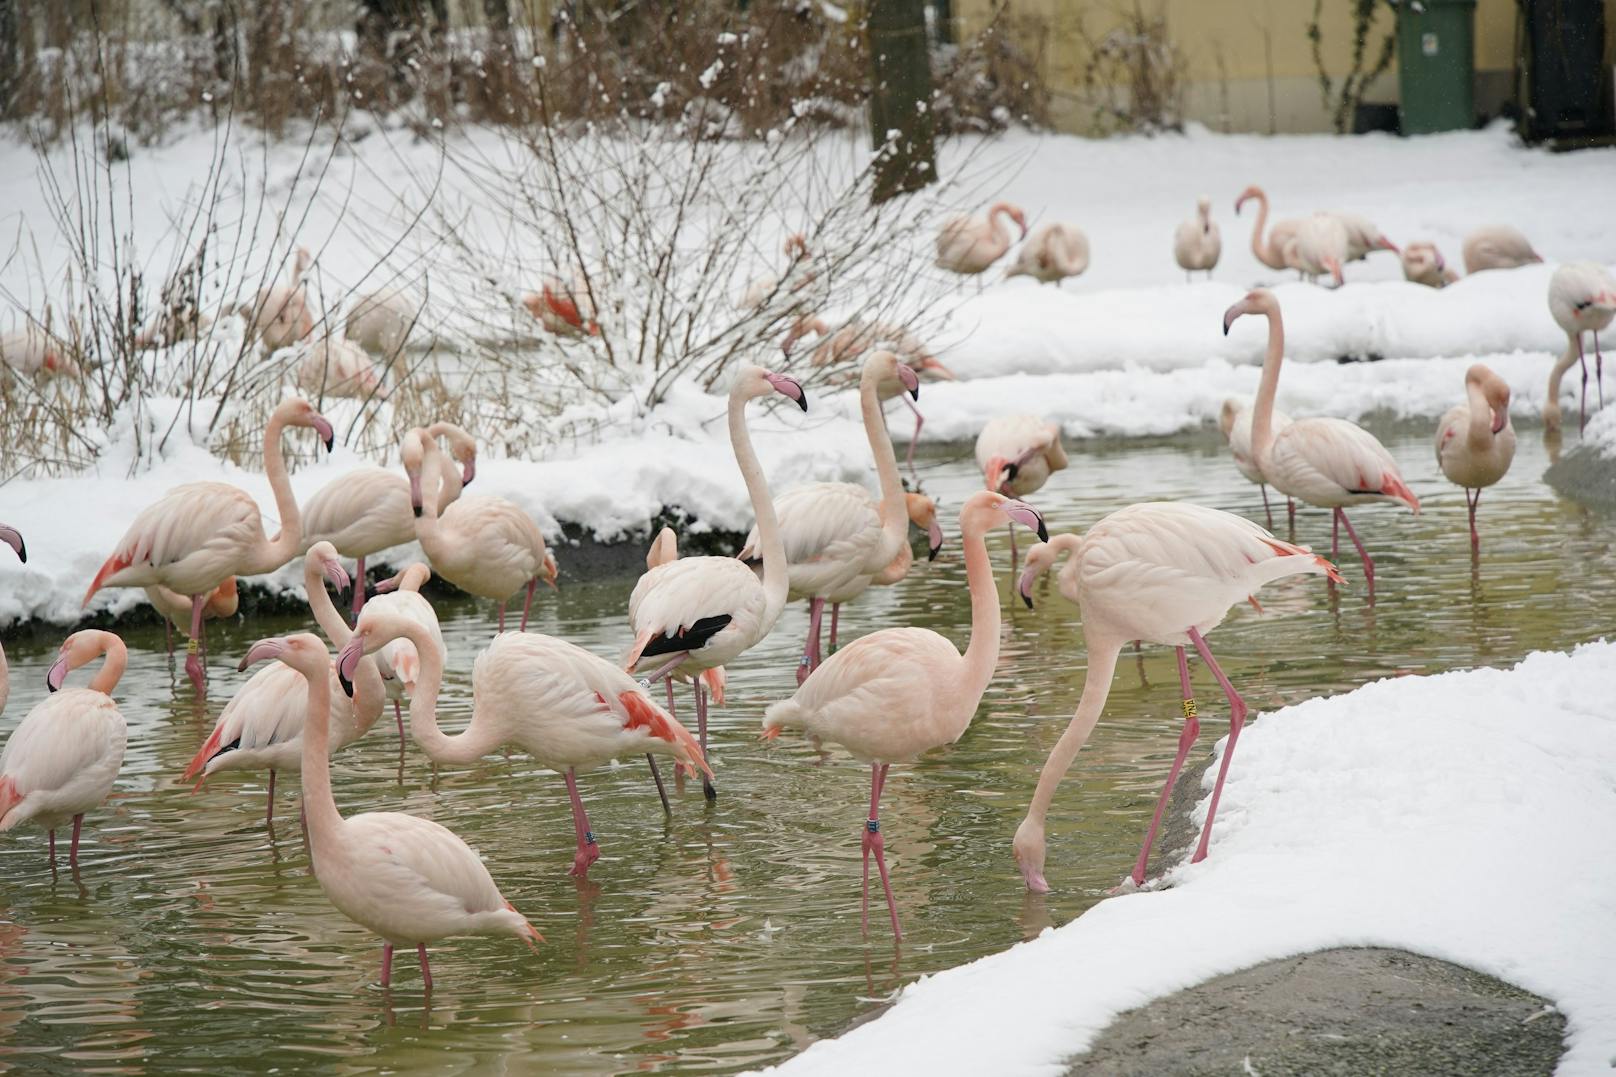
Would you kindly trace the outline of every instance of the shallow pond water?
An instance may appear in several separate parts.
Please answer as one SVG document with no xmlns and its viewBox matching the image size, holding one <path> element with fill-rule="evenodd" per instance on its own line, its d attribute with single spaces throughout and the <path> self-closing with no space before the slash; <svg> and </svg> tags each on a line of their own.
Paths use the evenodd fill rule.
<svg viewBox="0 0 1616 1077">
<path fill-rule="evenodd" d="M 771 638 L 730 670 L 730 703 L 715 715 L 713 747 L 721 797 L 709 806 L 692 783 L 665 819 L 642 761 L 589 773 L 580 782 L 603 853 L 585 886 L 567 877 L 573 838 L 563 781 L 519 754 L 436 775 L 413 747 L 402 766 L 390 718 L 334 764 L 342 810 L 400 809 L 440 820 L 481 849 L 503 891 L 548 939 L 535 955 L 513 939 L 455 939 L 433 948 L 435 991 L 423 994 L 412 955 L 400 955 L 391 992 L 378 987 L 379 944 L 329 907 L 310 874 L 296 826 L 295 779 L 281 782 L 273 836 L 265 832 L 262 776 L 223 775 L 194 795 L 176 780 L 236 684 L 233 662 L 253 639 L 303 626 L 288 619 L 214 627 L 213 695 L 203 712 L 164 661 L 159 630 L 131 630 L 132 665 L 117 693 L 131 730 L 116 798 L 88 819 L 81 873 L 50 873 L 40 832 L 11 832 L 0 841 L 0 1068 L 264 1071 L 317 1064 L 347 1073 L 415 1067 L 614 1073 L 671 1068 L 728 1072 L 781 1059 L 868 1016 L 913 978 L 991 953 L 1083 913 L 1128 871 L 1175 746 L 1178 706 L 1172 653 L 1158 647 L 1120 665 L 1106 715 L 1062 788 L 1050 817 L 1049 896 L 1025 895 L 1008 847 L 1043 760 L 1074 710 L 1085 670 L 1079 622 L 1052 587 L 1033 612 L 1010 600 L 1004 534 L 990 540 L 1006 610 L 999 672 L 961 742 L 893 772 L 882 804 L 887 846 L 907 938 L 899 950 L 878 916 L 867 941 L 859 935 L 859 829 L 868 797 L 868 771 L 840 754 L 821 766 L 801 739 L 757 742 L 762 707 L 789 692 L 806 614 L 792 608 Z M 1524 431 L 1512 475 L 1483 498 L 1484 557 L 1472 568 L 1460 492 L 1441 481 L 1424 427 L 1379 427 L 1426 506 L 1422 517 L 1380 506 L 1353 514 L 1380 570 L 1374 605 L 1358 586 L 1333 594 L 1316 578 L 1282 581 L 1261 593 L 1266 614 L 1239 608 L 1209 642 L 1256 712 L 1382 677 L 1504 662 L 1616 631 L 1616 609 L 1602 594 L 1616 567 L 1616 521 L 1560 498 L 1539 481 L 1547 460 L 1537 431 Z M 1212 436 L 1074 446 L 1072 467 L 1033 500 L 1056 528 L 1082 528 L 1123 503 L 1185 497 L 1260 518 L 1261 503 Z M 939 560 L 846 611 L 847 634 L 900 623 L 933 626 L 964 644 L 969 605 L 956 544 Z M 560 593 L 542 596 L 533 626 L 611 656 L 623 647 L 629 578 L 589 581 L 565 576 Z M 452 655 L 441 720 L 452 731 L 470 714 L 470 660 L 493 632 L 492 609 L 461 601 L 440 606 Z M 7 733 L 41 696 L 53 646 L 10 647 L 13 693 L 0 729 Z M 924 482 L 950 515 L 978 481 L 966 446 L 925 457 Z M 1203 756 L 1222 733 L 1227 708 L 1198 666 Z M 1328 516 L 1310 509 L 1298 517 L 1297 540 L 1328 549 Z M 1343 555 L 1343 570 L 1357 583 L 1356 559 Z"/>
</svg>

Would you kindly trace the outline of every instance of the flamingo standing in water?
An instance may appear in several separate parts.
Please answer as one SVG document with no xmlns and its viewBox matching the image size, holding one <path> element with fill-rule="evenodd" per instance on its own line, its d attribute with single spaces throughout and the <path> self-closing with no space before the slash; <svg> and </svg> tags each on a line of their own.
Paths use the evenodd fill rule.
<svg viewBox="0 0 1616 1077">
<path fill-rule="evenodd" d="M 1025 497 L 1041 489 L 1052 473 L 1068 467 L 1068 459 L 1062 444 L 1060 425 L 1028 414 L 996 417 L 984 426 L 975 443 L 975 459 L 984 476 L 986 489 L 1019 497 Z M 1018 554 L 1014 528 L 1009 528 L 1013 571 Z"/>
<path fill-rule="evenodd" d="M 442 662 L 447 662 L 447 651 L 436 612 L 428 600 L 419 593 L 432 574 L 428 565 L 416 561 L 390 579 L 378 582 L 372 603 L 393 613 L 413 619 L 425 627 Z M 420 670 L 420 657 L 414 643 L 402 637 L 384 647 L 377 657 L 378 667 L 384 679 L 387 696 L 393 703 L 401 744 L 401 762 L 404 731 L 401 701 L 414 693 Z"/>
<path fill-rule="evenodd" d="M 173 656 L 173 631 L 176 626 L 183 630 L 189 621 L 192 605 L 190 598 L 158 584 L 144 588 L 148 599 L 164 620 L 166 652 L 171 663 Z M 206 598 L 203 608 L 203 621 L 228 619 L 235 616 L 239 608 L 239 592 L 236 577 L 230 576 Z"/>
<path fill-rule="evenodd" d="M 520 630 L 526 630 L 536 585 L 540 578 L 554 588 L 557 575 L 556 561 L 547 550 L 542 532 L 526 511 L 504 497 L 464 497 L 455 501 L 439 516 L 437 492 L 428 497 L 423 489 L 423 473 L 440 474 L 441 448 L 425 430 L 418 429 L 407 433 L 401 455 L 408 478 L 417 539 L 436 573 L 465 592 L 499 602 L 499 631 L 503 631 L 507 599 L 525 585 L 526 593 Z"/>
<path fill-rule="evenodd" d="M 238 313 L 246 320 L 248 336 L 257 338 L 271 351 L 291 345 L 313 333 L 314 321 L 304 285 L 304 278 L 311 263 L 311 256 L 306 248 L 298 247 L 295 252 L 294 266 L 286 283 L 262 289 L 254 301 L 240 307 Z"/>
<path fill-rule="evenodd" d="M 473 709 L 469 726 L 459 734 L 445 736 L 438 727 L 436 709 L 444 665 L 429 632 L 418 621 L 368 606 L 336 663 L 341 675 L 353 669 L 363 657 L 396 640 L 408 640 L 420 655 L 420 671 L 410 708 L 411 735 L 433 761 L 446 764 L 470 763 L 507 744 L 516 744 L 545 766 L 564 775 L 574 816 L 577 844 L 571 875 L 583 879 L 600 852 L 577 788 L 576 774 L 620 758 L 647 753 L 668 754 L 690 769 L 710 773 L 696 739 L 666 711 L 656 705 L 637 681 L 609 662 L 567 642 L 540 633 L 506 633 L 496 636 L 473 667 Z"/>
<path fill-rule="evenodd" d="M 356 616 L 366 600 L 366 558 L 377 553 L 416 540 L 415 514 L 412 510 L 409 483 L 396 470 L 367 466 L 353 469 L 324 486 L 303 506 L 303 527 L 307 543 L 329 541 L 341 555 L 356 559 L 353 611 Z M 440 420 L 425 429 L 428 439 L 448 438 L 451 457 L 439 456 L 437 508 L 440 516 L 474 479 L 477 453 L 476 440 L 460 426 Z M 459 472 L 453 467 L 450 458 L 462 464 Z"/>
<path fill-rule="evenodd" d="M 395 812 L 370 812 L 343 819 L 333 799 L 329 768 L 332 660 L 323 643 L 313 634 L 301 633 L 255 643 L 241 662 L 241 669 L 261 660 L 277 659 L 301 675 L 307 686 L 307 719 L 302 742 L 302 782 L 311 864 L 323 892 L 340 913 L 384 938 L 381 985 L 389 985 L 394 947 L 414 945 L 419 958 L 424 988 L 433 987 L 425 945 L 445 937 L 476 934 L 509 934 L 531 943 L 542 938 L 502 895 L 476 851 L 437 822 Z"/>
<path fill-rule="evenodd" d="M 1370 596 L 1374 589 L 1374 564 L 1345 514 L 1345 507 L 1384 501 L 1404 501 L 1417 515 L 1420 501 L 1403 480 L 1392 456 L 1376 438 L 1355 424 L 1338 418 L 1306 418 L 1276 430 L 1273 415 L 1284 345 L 1283 325 L 1278 301 L 1270 291 L 1257 288 L 1227 310 L 1222 323 L 1225 336 L 1237 317 L 1248 314 L 1265 315 L 1269 324 L 1268 346 L 1252 420 L 1252 453 L 1261 475 L 1281 493 L 1333 512 L 1331 560 L 1339 554 L 1339 528 L 1343 525 L 1362 559 Z"/>
<path fill-rule="evenodd" d="M 1260 263 L 1272 269 L 1281 270 L 1294 267 L 1286 256 L 1286 249 L 1294 241 L 1295 235 L 1302 222 L 1298 218 L 1276 221 L 1265 237 L 1269 211 L 1269 199 L 1261 187 L 1253 185 L 1246 188 L 1234 203 L 1237 216 L 1248 199 L 1257 201 L 1258 211 L 1251 238 L 1251 251 Z"/>
<path fill-rule="evenodd" d="M 15 528 L 0 523 L 0 541 L 12 548 L 21 562 L 26 563 L 26 548 L 21 534 Z M 0 712 L 3 712 L 9 694 L 9 671 L 6 661 L 3 646 L 0 646 Z"/>
<path fill-rule="evenodd" d="M 1562 377 L 1573 363 L 1581 363 L 1580 426 L 1586 426 L 1586 388 L 1588 373 L 1582 338 L 1584 333 L 1591 331 L 1596 355 L 1596 373 L 1599 390 L 1599 402 L 1602 407 L 1602 355 L 1597 335 L 1616 319 L 1616 283 L 1604 267 L 1592 262 L 1577 262 L 1560 266 L 1552 276 L 1548 296 L 1551 315 L 1567 335 L 1568 349 L 1551 371 L 1547 398 L 1544 409 L 1544 423 L 1551 430 L 1560 426 L 1559 388 Z"/>
<path fill-rule="evenodd" d="M 1185 270 L 1187 283 L 1192 272 L 1205 270 L 1209 281 L 1221 255 L 1221 235 L 1219 227 L 1211 218 L 1211 199 L 1201 195 L 1197 201 L 1196 219 L 1182 222 L 1175 231 L 1174 244 L 1175 261 Z"/>
<path fill-rule="evenodd" d="M 1515 268 L 1544 261 L 1524 234 L 1509 225 L 1493 225 L 1478 228 L 1467 234 L 1463 240 L 1462 255 L 1466 273 L 1472 274 L 1485 270 Z"/>
<path fill-rule="evenodd" d="M 1205 858 L 1218 804 L 1247 707 L 1207 647 L 1204 636 L 1221 623 L 1231 606 L 1247 600 L 1256 606 L 1255 592 L 1270 581 L 1308 572 L 1341 581 L 1333 565 L 1304 548 L 1281 541 L 1259 526 L 1233 514 L 1185 503 L 1154 502 L 1133 505 L 1106 516 L 1083 536 L 1065 534 L 1031 550 L 1017 588 L 1030 608 L 1032 582 L 1062 554 L 1069 558 L 1061 573 L 1061 590 L 1080 605 L 1089 665 L 1077 711 L 1043 767 L 1029 810 L 1014 836 L 1014 853 L 1028 890 L 1041 893 L 1050 890 L 1045 877 L 1045 819 L 1058 785 L 1101 716 L 1122 646 L 1134 639 L 1176 648 L 1185 720 L 1175 757 L 1131 877 L 1135 886 L 1143 884 L 1149 854 L 1179 772 L 1199 732 L 1197 707 L 1191 689 L 1185 647 L 1193 646 L 1223 690 L 1230 705 L 1230 731 L 1193 863 Z"/>
<path fill-rule="evenodd" d="M 1267 527 L 1272 531 L 1273 521 L 1266 482 L 1256 465 L 1251 446 L 1252 419 L 1253 413 L 1247 400 L 1228 397 L 1220 408 L 1219 426 L 1228 443 L 1237 469 L 1249 482 L 1259 485 L 1264 504 Z M 1287 414 L 1276 409 L 1272 412 L 1272 429 L 1277 432 L 1290 425 L 1291 419 Z M 1287 496 L 1287 511 L 1290 521 L 1294 523 L 1294 501 Z"/>
<path fill-rule="evenodd" d="M 982 273 L 1007 253 L 1012 242 L 1010 232 L 1001 217 L 1012 219 L 1020 228 L 1020 238 L 1026 239 L 1028 233 L 1025 212 L 1009 202 L 999 202 L 992 205 L 984 216 L 954 215 L 945 220 L 937 235 L 935 264 L 942 269 L 961 274 L 972 275 Z"/>
<path fill-rule="evenodd" d="M 864 484 L 817 482 L 787 491 L 775 501 L 774 507 L 789 569 L 789 600 L 805 599 L 809 601 L 810 623 L 796 680 L 800 685 L 818 664 L 821 620 L 826 601 L 849 602 L 869 587 L 873 577 L 893 561 L 907 541 L 908 520 L 902 482 L 877 393 L 882 380 L 896 379 L 918 400 L 919 376 L 890 351 L 875 351 L 864 361 L 860 384 L 862 418 L 878 476 L 880 496 L 875 499 Z M 760 556 L 759 531 L 754 527 L 739 556 L 754 563 Z"/>
<path fill-rule="evenodd" d="M 1452 408 L 1441 418 L 1436 434 L 1435 445 L 1438 462 L 1446 478 L 1465 489 L 1473 555 L 1479 554 L 1479 537 L 1476 520 L 1481 490 L 1501 480 L 1511 465 L 1517 441 L 1509 417 L 1510 390 L 1507 383 L 1483 364 L 1474 364 L 1468 369 L 1465 381 L 1467 401 Z"/>
<path fill-rule="evenodd" d="M 263 435 L 264 464 L 282 526 L 273 541 L 265 536 L 260 507 L 250 495 L 231 484 L 199 481 L 174 488 L 137 516 L 87 589 L 84 606 L 102 586 L 163 586 L 191 598 L 190 643 L 185 668 L 199 695 L 204 693 L 204 667 L 199 653 L 203 632 L 203 611 L 210 595 L 230 576 L 256 575 L 276 571 L 301 551 L 302 521 L 281 451 L 282 430 L 289 425 L 313 428 L 329 452 L 335 439 L 331 424 L 305 400 L 293 397 L 282 401 L 270 416 Z"/>
<path fill-rule="evenodd" d="M 789 565 L 767 481 L 753 449 L 745 418 L 745 403 L 778 392 L 807 410 L 807 398 L 800 384 L 791 378 L 750 365 L 738 369 L 729 392 L 727 415 L 732 449 L 748 492 L 757 525 L 762 578 L 738 558 L 713 556 L 678 558 L 649 569 L 636 584 L 629 601 L 629 621 L 635 639 L 624 659 L 624 668 L 633 674 L 643 665 L 651 667 L 650 682 L 666 675 L 693 679 L 700 747 L 706 757 L 707 705 L 704 681 L 715 687 L 715 702 L 722 706 L 721 683 L 712 673 L 754 646 L 772 630 L 788 599 Z M 710 778 L 704 780 L 704 796 L 717 797 Z"/>
<path fill-rule="evenodd" d="M 895 940 L 902 935 L 886 864 L 878 814 L 879 803 L 891 763 L 911 761 L 922 753 L 954 742 L 965 732 L 992 677 L 1000 648 L 1000 604 L 984 539 L 996 519 L 1034 529 L 1042 541 L 1048 538 L 1044 520 L 1034 507 L 991 491 L 978 491 L 966 501 L 959 518 L 971 605 L 970 641 L 963 654 L 948 639 L 931 630 L 914 627 L 886 628 L 859 638 L 829 657 L 797 690 L 793 697 L 768 707 L 763 720 L 763 738 L 772 739 L 783 729 L 802 728 L 817 748 L 824 741 L 838 743 L 871 768 L 871 798 L 868 818 L 862 829 L 863 883 L 863 930 L 868 933 L 869 860 L 873 854 L 888 905 Z"/>
<path fill-rule="evenodd" d="M 181 775 L 186 783 L 199 777 L 197 789 L 211 776 L 226 771 L 267 771 L 266 827 L 272 827 L 277 772 L 297 772 L 301 765 L 309 699 L 301 676 L 291 668 L 277 663 L 257 671 L 226 705 L 209 735 Z M 336 646 L 344 646 L 352 634 L 325 589 L 326 579 L 340 592 L 351 583 L 330 543 L 320 542 L 311 547 L 304 559 L 304 583 L 309 606 L 318 624 Z M 348 695 L 337 696 L 337 707 L 332 716 L 334 736 L 326 738 L 333 752 L 362 737 L 376 722 L 383 709 L 384 687 L 376 662 L 368 660 L 351 674 L 359 686 L 351 701 Z"/>
<path fill-rule="evenodd" d="M 1090 261 L 1089 240 L 1078 226 L 1049 221 L 1026 233 L 1025 241 L 1005 274 L 1006 280 L 1018 276 L 1030 276 L 1042 283 L 1059 283 L 1066 278 L 1079 276 L 1088 269 Z"/>
<path fill-rule="evenodd" d="M 67 637 L 45 679 L 51 695 L 36 705 L 16 728 L 0 754 L 0 832 L 29 821 L 47 830 L 50 865 L 55 866 L 55 830 L 70 820 L 73 824 L 69 862 L 76 869 L 84 814 L 104 802 L 113 789 L 125 753 L 126 723 L 111 696 L 127 664 L 127 651 L 121 639 L 108 631 L 86 630 Z M 62 688 L 66 675 L 103 655 L 106 659 L 87 688 Z"/>
</svg>

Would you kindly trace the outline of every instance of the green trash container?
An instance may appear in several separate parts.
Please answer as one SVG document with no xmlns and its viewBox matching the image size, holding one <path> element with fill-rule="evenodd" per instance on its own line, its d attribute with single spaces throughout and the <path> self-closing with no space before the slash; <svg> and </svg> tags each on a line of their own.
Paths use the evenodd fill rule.
<svg viewBox="0 0 1616 1077">
<path fill-rule="evenodd" d="M 1401 133 L 1406 135 L 1473 128 L 1475 121 L 1473 98 L 1475 0 L 1406 0 L 1398 5 L 1397 21 Z"/>
</svg>

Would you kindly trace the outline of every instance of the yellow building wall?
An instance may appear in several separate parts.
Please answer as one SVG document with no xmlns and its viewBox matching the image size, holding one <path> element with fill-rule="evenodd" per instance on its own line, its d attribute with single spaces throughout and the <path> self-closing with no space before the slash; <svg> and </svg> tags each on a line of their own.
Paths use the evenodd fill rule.
<svg viewBox="0 0 1616 1077">
<path fill-rule="evenodd" d="M 1137 0 L 1145 15 L 1165 14 L 1169 39 L 1183 55 L 1186 118 L 1228 131 L 1311 132 L 1331 129 L 1306 31 L 1315 10 L 1310 0 Z M 1011 31 L 1026 51 L 1039 58 L 1051 96 L 1051 121 L 1059 129 L 1085 133 L 1093 128 L 1092 111 L 1082 89 L 1083 68 L 1089 54 L 1081 29 L 1093 40 L 1120 25 L 1133 0 L 1009 0 L 954 0 L 957 40 L 968 41 L 1003 7 Z M 1476 107 L 1491 114 L 1511 91 L 1517 0 L 1478 0 L 1475 16 Z M 1321 14 L 1321 47 L 1327 69 L 1337 78 L 1349 69 L 1352 40 L 1350 5 L 1346 0 L 1325 0 Z M 1395 103 L 1398 98 L 1395 58 L 1388 72 L 1368 87 L 1364 101 Z M 1395 16 L 1389 5 L 1378 5 L 1365 65 L 1372 63 L 1382 36 L 1394 28 Z M 1607 0 L 1607 28 L 1616 31 L 1616 0 Z"/>
</svg>

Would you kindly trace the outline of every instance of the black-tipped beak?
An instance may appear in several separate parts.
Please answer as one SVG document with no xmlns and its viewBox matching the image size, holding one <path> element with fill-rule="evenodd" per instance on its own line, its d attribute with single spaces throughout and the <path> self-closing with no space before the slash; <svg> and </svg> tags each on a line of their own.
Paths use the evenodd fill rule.
<svg viewBox="0 0 1616 1077">
<path fill-rule="evenodd" d="M 49 693 L 56 693 L 60 688 L 67 673 L 67 664 L 65 658 L 59 658 L 48 670 L 46 681 Z"/>
<path fill-rule="evenodd" d="M 1008 463 L 1005 466 L 1001 479 L 1001 486 L 1011 483 L 1016 479 L 1019 472 L 1019 465 L 1015 463 Z"/>
<path fill-rule="evenodd" d="M 0 541 L 12 547 L 20 562 L 26 563 L 27 559 L 26 547 L 21 534 L 14 528 L 0 524 Z"/>
<path fill-rule="evenodd" d="M 920 390 L 918 383 L 915 387 L 909 390 L 912 400 L 918 401 Z"/>
<path fill-rule="evenodd" d="M 328 453 L 334 450 L 334 437 L 328 437 L 322 440 L 328 452 Z"/>
<path fill-rule="evenodd" d="M 1222 323 L 1222 327 L 1223 335 L 1228 336 L 1235 316 L 1232 311 L 1225 313 Z"/>
<path fill-rule="evenodd" d="M 417 504 L 412 506 L 413 514 L 415 518 L 420 518 L 423 514 L 423 510 L 422 506 Z"/>
<path fill-rule="evenodd" d="M 941 544 L 933 546 L 930 546 L 928 552 L 928 561 L 935 561 L 939 554 L 942 548 Z"/>
<path fill-rule="evenodd" d="M 338 676 L 340 684 L 345 694 L 351 699 L 354 695 L 354 686 L 352 681 L 344 674 L 339 669 Z"/>
<path fill-rule="evenodd" d="M 1034 603 L 1031 595 L 1025 592 L 1021 592 L 1021 597 L 1027 608 L 1032 610 L 1034 607 Z"/>
<path fill-rule="evenodd" d="M 1037 533 L 1041 542 L 1049 542 L 1049 536 L 1045 522 L 1041 515 L 1038 520 Z"/>
<path fill-rule="evenodd" d="M 798 404 L 801 410 L 806 413 L 808 410 L 808 403 L 805 392 L 803 392 L 794 400 Z"/>
</svg>

